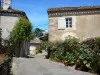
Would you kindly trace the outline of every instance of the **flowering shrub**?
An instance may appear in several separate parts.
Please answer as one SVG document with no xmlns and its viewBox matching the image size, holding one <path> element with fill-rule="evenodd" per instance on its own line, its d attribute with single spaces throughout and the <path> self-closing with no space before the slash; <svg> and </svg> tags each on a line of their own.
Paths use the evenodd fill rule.
<svg viewBox="0 0 100 75">
<path fill-rule="evenodd" d="M 94 38 L 93 38 L 83 41 L 82 43 L 86 45 L 90 48 L 90 52 L 89 52 L 91 59 L 90 63 L 91 71 L 96 72 L 100 74 L 100 38 L 98 37 Z"/>
<path fill-rule="evenodd" d="M 88 39 L 82 42 L 79 42 L 79 40 L 75 38 L 68 38 L 63 42 L 52 43 L 50 42 L 44 42 L 42 43 L 40 48 L 43 49 L 45 49 L 48 53 L 49 54 L 45 57 L 50 58 L 57 61 L 63 62 L 65 65 L 70 66 L 76 65 L 76 67 L 75 68 L 80 70 L 85 71 L 95 72 L 100 74 L 100 38 L 94 38 Z"/>
<path fill-rule="evenodd" d="M 78 49 L 76 56 L 77 54 L 78 59 L 77 57 L 76 68 L 76 69 L 80 68 L 79 69 L 84 71 L 88 71 L 92 68 L 90 66 L 92 58 L 91 51 L 91 50 L 87 45 L 81 44 L 79 50 Z"/>
</svg>

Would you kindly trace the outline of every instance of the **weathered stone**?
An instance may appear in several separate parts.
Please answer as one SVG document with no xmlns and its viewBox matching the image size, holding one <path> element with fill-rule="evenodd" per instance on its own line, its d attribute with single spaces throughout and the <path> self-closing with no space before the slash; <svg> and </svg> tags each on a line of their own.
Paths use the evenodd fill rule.
<svg viewBox="0 0 100 75">
<path fill-rule="evenodd" d="M 67 8 L 67 7 L 63 9 L 61 8 L 54 8 L 48 9 L 49 21 L 49 41 L 53 42 L 63 40 L 65 40 L 66 36 L 67 38 L 68 36 L 69 35 L 80 38 L 82 40 L 93 37 L 100 37 L 100 8 L 99 6 L 96 6 L 92 7 L 87 7 L 71 8 Z M 72 18 L 72 28 L 68 28 L 62 29 L 63 30 L 58 29 L 58 22 L 60 18 L 64 18 L 63 17 L 66 19 L 67 18 Z M 51 14 L 56 14 L 54 13 L 58 13 L 56 16 Z M 65 14 L 61 15 L 63 14 L 61 13 L 67 13 Z"/>
</svg>

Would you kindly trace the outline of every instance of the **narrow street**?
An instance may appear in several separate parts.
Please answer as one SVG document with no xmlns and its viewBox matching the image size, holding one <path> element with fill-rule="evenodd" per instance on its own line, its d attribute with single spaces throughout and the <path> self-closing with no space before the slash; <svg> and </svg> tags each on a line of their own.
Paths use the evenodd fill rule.
<svg viewBox="0 0 100 75">
<path fill-rule="evenodd" d="M 54 62 L 51 61 L 47 59 L 44 59 L 44 57 L 39 55 L 40 56 L 36 56 L 33 58 L 14 58 L 13 61 L 13 65 L 12 63 L 13 69 L 12 67 L 13 73 L 15 75 L 92 75 L 92 74 L 84 72 L 74 70 L 68 67 L 66 67 L 62 64 L 61 64 Z"/>
</svg>

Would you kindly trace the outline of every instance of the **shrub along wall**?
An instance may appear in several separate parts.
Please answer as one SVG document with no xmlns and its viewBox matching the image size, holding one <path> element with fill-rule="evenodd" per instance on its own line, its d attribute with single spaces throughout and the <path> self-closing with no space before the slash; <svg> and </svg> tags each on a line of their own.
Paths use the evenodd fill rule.
<svg viewBox="0 0 100 75">
<path fill-rule="evenodd" d="M 11 72 L 11 58 L 6 58 L 8 59 L 3 60 L 2 64 L 0 64 L 0 75 L 12 75 Z"/>
<path fill-rule="evenodd" d="M 11 74 L 11 70 L 12 56 L 13 55 L 12 52 L 13 54 L 12 46 L 9 45 L 9 42 L 8 44 L 6 40 L 6 45 L 3 46 L 3 48 L 0 48 L 0 53 L 1 51 L 0 56 L 0 75 L 13 75 Z"/>
<path fill-rule="evenodd" d="M 54 43 L 48 42 L 44 42 L 42 43 L 40 48 L 41 50 L 44 49 L 48 52 L 48 56 L 47 54 L 46 58 L 51 58 L 51 59 L 56 61 L 61 62 L 68 66 L 73 66 L 73 65 L 77 66 L 74 68 L 84 71 L 95 72 L 99 74 L 100 74 L 100 38 L 94 38 L 88 39 L 82 42 L 81 43 L 78 39 L 74 38 L 70 37 L 72 38 L 68 38 L 63 42 L 58 42 Z"/>
<path fill-rule="evenodd" d="M 10 71 L 11 67 L 12 55 L 12 49 L 11 51 L 12 46 L 11 48 L 9 41 L 5 40 L 4 41 L 1 37 L 1 28 L 0 31 L 0 75 L 12 75 L 10 73 L 11 69 Z M 3 46 L 2 44 L 3 41 Z"/>
</svg>

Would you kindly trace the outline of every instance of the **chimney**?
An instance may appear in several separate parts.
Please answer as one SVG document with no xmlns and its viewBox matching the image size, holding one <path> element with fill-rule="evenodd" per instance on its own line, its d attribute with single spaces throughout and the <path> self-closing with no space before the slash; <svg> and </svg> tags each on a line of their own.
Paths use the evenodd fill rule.
<svg viewBox="0 0 100 75">
<path fill-rule="evenodd" d="M 3 10 L 9 10 L 7 9 L 11 6 L 11 2 L 13 1 L 9 0 L 4 0 L 3 3 Z"/>
</svg>

